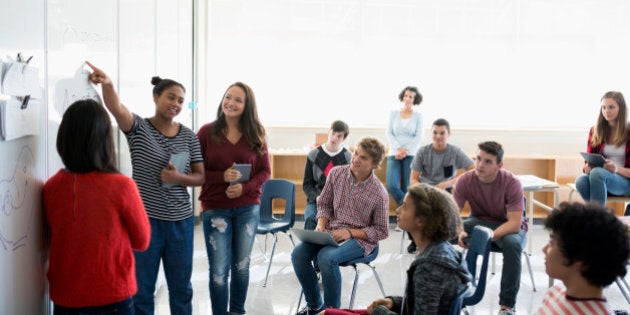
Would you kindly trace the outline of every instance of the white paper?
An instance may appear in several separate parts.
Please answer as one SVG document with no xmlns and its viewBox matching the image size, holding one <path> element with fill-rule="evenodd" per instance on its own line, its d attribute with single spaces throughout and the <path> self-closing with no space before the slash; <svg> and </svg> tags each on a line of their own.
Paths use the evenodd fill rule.
<svg viewBox="0 0 630 315">
<path fill-rule="evenodd" d="M 14 62 L 6 65 L 8 68 L 2 80 L 2 94 L 14 96 L 20 96 L 31 95 L 31 98 L 41 99 L 41 92 L 39 86 L 39 68 L 19 62 Z"/>
<path fill-rule="evenodd" d="M 84 68 L 84 63 L 81 64 L 75 73 L 73 77 L 60 80 L 55 84 L 54 95 L 54 107 L 58 112 L 62 116 L 66 109 L 75 101 L 87 99 L 93 99 L 102 105 L 103 103 L 100 96 L 94 86 L 89 81 L 89 71 Z"/>
<path fill-rule="evenodd" d="M 3 138 L 7 141 L 29 135 L 35 135 L 39 133 L 39 121 L 38 117 L 40 106 L 40 101 L 36 99 L 30 99 L 26 108 L 24 109 L 21 108 L 21 102 L 15 97 L 11 97 L 8 101 L 0 103 L 1 129 Z"/>
</svg>

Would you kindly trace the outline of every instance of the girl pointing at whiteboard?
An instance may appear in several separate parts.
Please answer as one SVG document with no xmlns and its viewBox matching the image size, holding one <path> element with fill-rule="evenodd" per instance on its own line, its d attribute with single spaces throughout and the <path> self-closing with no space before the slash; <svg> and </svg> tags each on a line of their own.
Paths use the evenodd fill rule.
<svg viewBox="0 0 630 315">
<path fill-rule="evenodd" d="M 203 161 L 198 140 L 193 131 L 173 119 L 181 112 L 184 101 L 185 91 L 183 85 L 170 79 L 152 78 L 155 115 L 149 118 L 141 118 L 119 102 L 119 98 L 109 77 L 101 70 L 88 62 L 85 63 L 94 71 L 88 76 L 92 83 L 101 85 L 105 106 L 115 118 L 120 129 L 124 132 L 130 147 L 133 178 L 137 183 L 151 226 L 151 241 L 148 249 L 144 252 L 135 252 L 138 292 L 133 299 L 137 314 L 153 314 L 155 284 L 161 259 L 168 287 L 171 314 L 192 314 L 192 286 L 191 282 L 194 226 L 194 218 L 187 186 L 198 186 L 204 183 Z M 179 170 L 173 162 L 175 157 L 181 158 L 187 156 Z"/>
</svg>

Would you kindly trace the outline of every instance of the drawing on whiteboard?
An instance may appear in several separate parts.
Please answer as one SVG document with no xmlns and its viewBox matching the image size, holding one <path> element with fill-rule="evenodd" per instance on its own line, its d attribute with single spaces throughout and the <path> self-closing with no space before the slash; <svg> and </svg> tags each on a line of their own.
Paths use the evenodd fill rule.
<svg viewBox="0 0 630 315">
<path fill-rule="evenodd" d="M 64 43 L 73 43 L 77 42 L 84 43 L 109 42 L 115 42 L 112 38 L 98 34 L 100 33 L 86 31 L 79 29 L 76 27 L 71 25 L 67 25 L 63 32 L 62 41 Z"/>
<path fill-rule="evenodd" d="M 84 68 L 84 62 L 79 67 L 72 78 L 59 80 L 55 85 L 54 96 L 54 106 L 57 110 L 59 114 L 59 117 L 62 117 L 64 112 L 70 105 L 76 101 L 86 99 L 93 99 L 99 103 L 102 104 L 101 98 L 94 86 L 88 81 L 89 71 Z"/>
<path fill-rule="evenodd" d="M 4 219 L 0 220 L 0 244 L 4 250 L 10 250 L 14 251 L 26 245 L 26 242 L 35 210 L 31 205 L 27 205 L 27 201 L 33 201 L 40 196 L 34 195 L 32 179 L 32 166 L 35 161 L 33 151 L 28 145 L 23 145 L 15 162 L 13 168 L 9 168 L 9 172 L 8 176 L 4 178 L 0 178 L 0 214 L 5 218 L 9 217 L 9 220 Z"/>
</svg>

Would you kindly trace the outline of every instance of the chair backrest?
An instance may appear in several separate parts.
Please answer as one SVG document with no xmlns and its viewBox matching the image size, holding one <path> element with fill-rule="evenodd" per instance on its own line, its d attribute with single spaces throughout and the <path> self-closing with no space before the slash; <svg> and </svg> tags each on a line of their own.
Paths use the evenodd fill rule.
<svg viewBox="0 0 630 315">
<path fill-rule="evenodd" d="M 451 303 L 449 310 L 449 315 L 459 315 L 461 312 L 463 302 L 464 298 L 468 296 L 470 293 L 470 286 L 466 286 L 462 291 L 457 294 Z"/>
<path fill-rule="evenodd" d="M 262 192 L 260 208 L 260 218 L 261 222 L 281 221 L 289 223 L 289 227 L 293 227 L 295 220 L 295 193 L 296 185 L 292 182 L 288 180 L 279 178 L 271 178 L 262 186 Z M 285 211 L 281 218 L 275 218 L 273 214 L 273 200 L 278 198 L 285 199 Z"/>
<path fill-rule="evenodd" d="M 466 261 L 469 271 L 472 276 L 472 283 L 474 290 L 471 296 L 463 298 L 462 306 L 473 305 L 477 304 L 482 299 L 485 292 L 489 257 L 493 234 L 491 229 L 481 226 L 475 226 L 471 234 L 469 246 L 466 253 Z M 477 259 L 480 255 L 482 258 L 481 269 L 477 273 Z"/>
</svg>

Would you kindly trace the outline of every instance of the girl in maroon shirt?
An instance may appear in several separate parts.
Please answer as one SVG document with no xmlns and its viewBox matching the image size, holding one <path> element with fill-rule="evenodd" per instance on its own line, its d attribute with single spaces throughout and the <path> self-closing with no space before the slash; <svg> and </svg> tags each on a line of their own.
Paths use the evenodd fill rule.
<svg viewBox="0 0 630 315">
<path fill-rule="evenodd" d="M 218 108 L 216 120 L 201 127 L 198 133 L 204 163 L 205 179 L 199 199 L 204 210 L 202 216 L 205 240 L 209 263 L 210 295 L 213 314 L 228 314 L 228 302 L 230 314 L 246 314 L 244 306 L 249 282 L 249 266 L 251 252 L 259 219 L 259 206 L 262 186 L 270 176 L 270 167 L 265 139 L 265 130 L 258 118 L 254 94 L 250 87 L 243 83 L 237 82 L 228 87 Z M 235 163 L 244 164 L 251 164 L 251 173 L 248 179 L 242 178 L 242 174 L 232 167 Z M 231 280 L 227 280 L 231 272 Z"/>
</svg>

